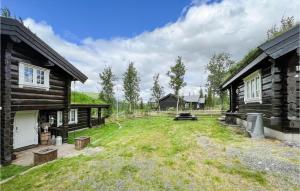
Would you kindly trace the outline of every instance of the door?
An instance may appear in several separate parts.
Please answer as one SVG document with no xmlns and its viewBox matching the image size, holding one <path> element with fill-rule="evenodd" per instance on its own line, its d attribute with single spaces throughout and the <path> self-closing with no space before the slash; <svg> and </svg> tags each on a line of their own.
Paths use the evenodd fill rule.
<svg viewBox="0 0 300 191">
<path fill-rule="evenodd" d="M 14 126 L 13 137 L 14 139 L 13 144 L 13 148 L 15 149 L 27 146 L 32 145 L 38 144 L 38 111 L 36 110 L 34 111 L 22 111 L 16 112 L 16 114 L 14 120 Z"/>
</svg>

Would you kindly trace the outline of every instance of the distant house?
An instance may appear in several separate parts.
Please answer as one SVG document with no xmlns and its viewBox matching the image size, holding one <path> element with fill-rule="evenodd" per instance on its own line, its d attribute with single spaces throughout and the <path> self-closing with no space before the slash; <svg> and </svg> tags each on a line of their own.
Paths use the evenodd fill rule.
<svg viewBox="0 0 300 191">
<path fill-rule="evenodd" d="M 300 131 L 300 76 L 299 53 L 300 53 L 299 25 L 286 32 L 264 43 L 258 47 L 259 55 L 251 62 L 246 66 L 242 68 L 222 84 L 222 90 L 230 90 L 230 109 L 226 116 L 226 121 L 241 124 L 245 124 L 246 117 L 247 113 L 256 112 L 263 114 L 263 123 L 266 136 L 272 137 L 283 140 L 300 142 L 299 129 Z"/>
<path fill-rule="evenodd" d="M 185 106 L 185 109 L 191 109 L 195 110 L 200 109 L 204 109 L 205 99 L 206 98 L 199 98 L 199 95 L 187 95 L 189 96 L 184 96 L 183 98 Z"/>
<path fill-rule="evenodd" d="M 163 111 L 165 111 L 171 108 L 176 108 L 177 106 L 177 96 L 173 94 L 169 93 L 169 94 L 163 97 L 159 100 L 160 108 Z"/>
<path fill-rule="evenodd" d="M 180 107 L 187 109 L 195 109 L 193 110 L 199 109 L 203 109 L 204 107 L 205 102 L 205 98 L 199 98 L 199 95 L 191 95 L 187 96 L 184 96 L 180 98 L 179 108 Z M 175 109 L 177 106 L 177 96 L 173 94 L 169 93 L 169 94 L 161 98 L 159 102 L 161 110 L 163 111 L 168 109 L 173 108 Z"/>
</svg>

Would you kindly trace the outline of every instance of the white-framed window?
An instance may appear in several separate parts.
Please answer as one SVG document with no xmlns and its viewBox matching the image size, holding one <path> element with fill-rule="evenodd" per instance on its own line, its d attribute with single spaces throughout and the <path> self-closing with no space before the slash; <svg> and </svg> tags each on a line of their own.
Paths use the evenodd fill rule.
<svg viewBox="0 0 300 191">
<path fill-rule="evenodd" d="M 69 112 L 69 124 L 77 124 L 78 120 L 78 110 L 76 109 L 71 109 Z"/>
<path fill-rule="evenodd" d="M 242 80 L 244 80 L 244 90 L 245 88 L 244 95 L 244 102 L 246 103 L 250 103 L 257 102 L 262 103 L 262 99 L 261 86 L 262 83 L 261 78 L 261 71 L 259 70 L 257 70 Z"/>
<path fill-rule="evenodd" d="M 28 63 L 20 62 L 19 65 L 19 87 L 26 87 L 41 88 L 47 90 L 49 90 L 49 80 L 50 70 L 48 69 L 36 66 L 33 65 Z"/>
<path fill-rule="evenodd" d="M 57 111 L 57 127 L 59 127 L 63 125 L 63 112 L 61 111 Z"/>
</svg>

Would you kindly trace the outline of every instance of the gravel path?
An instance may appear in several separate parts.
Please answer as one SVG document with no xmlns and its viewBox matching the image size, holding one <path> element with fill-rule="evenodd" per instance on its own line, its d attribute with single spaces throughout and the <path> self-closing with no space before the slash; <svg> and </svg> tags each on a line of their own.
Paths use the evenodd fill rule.
<svg viewBox="0 0 300 191">
<path fill-rule="evenodd" d="M 265 172 L 278 174 L 280 176 L 287 177 L 289 181 L 296 185 L 300 186 L 300 180 L 299 151 L 282 151 L 282 149 L 279 145 L 277 149 L 273 146 L 273 147 L 267 144 L 265 145 L 263 144 L 259 146 L 254 146 L 250 148 L 237 148 L 233 147 L 227 148 L 226 152 L 228 156 L 233 157 L 237 157 L 241 162 L 243 164 L 251 169 Z"/>
<path fill-rule="evenodd" d="M 275 141 L 267 139 L 259 140 L 254 140 L 250 139 L 246 141 L 239 144 L 232 145 L 226 146 L 225 153 L 222 153 L 220 148 L 224 147 L 224 145 L 217 144 L 214 140 L 204 136 L 199 136 L 197 140 L 198 144 L 202 147 L 208 152 L 208 156 L 210 157 L 210 153 L 214 155 L 211 156 L 220 157 L 237 158 L 241 163 L 243 165 L 253 170 L 261 171 L 281 177 L 295 185 L 300 186 L 300 148 L 298 147 L 288 145 L 279 141 Z M 285 183 L 284 181 L 280 182 L 277 182 L 278 186 Z"/>
</svg>

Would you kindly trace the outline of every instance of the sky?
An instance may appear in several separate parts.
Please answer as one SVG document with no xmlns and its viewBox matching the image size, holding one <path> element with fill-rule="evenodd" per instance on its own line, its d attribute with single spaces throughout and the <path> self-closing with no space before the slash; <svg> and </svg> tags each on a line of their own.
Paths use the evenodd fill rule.
<svg viewBox="0 0 300 191">
<path fill-rule="evenodd" d="M 169 80 L 166 74 L 170 67 L 175 64 L 176 57 L 181 56 L 187 70 L 185 77 L 187 85 L 181 90 L 180 95 L 197 94 L 200 87 L 205 87 L 207 75 L 205 67 L 213 53 L 227 52 L 231 54 L 232 58 L 237 61 L 243 57 L 249 50 L 264 42 L 267 36 L 266 31 L 274 25 L 279 25 L 282 16 L 294 16 L 297 22 L 300 18 L 299 14 L 300 0 L 291 0 L 287 3 L 281 0 L 225 0 L 221 1 L 189 0 L 153 0 L 149 1 L 133 0 L 86 1 L 56 0 L 47 1 L 31 0 L 24 1 L 20 0 L 2 0 L 2 7 L 7 6 L 13 14 L 22 17 L 25 25 L 80 70 L 90 78 L 84 84 L 76 83 L 75 91 L 98 92 L 101 88 L 99 84 L 98 74 L 107 66 L 111 66 L 118 79 L 115 86 L 116 95 L 119 99 L 123 99 L 122 84 L 122 76 L 130 61 L 134 62 L 141 79 L 140 87 L 141 91 L 141 97 L 147 101 L 151 95 L 152 79 L 154 74 L 160 73 L 160 80 L 165 89 L 166 94 L 172 92 L 168 84 Z"/>
</svg>

